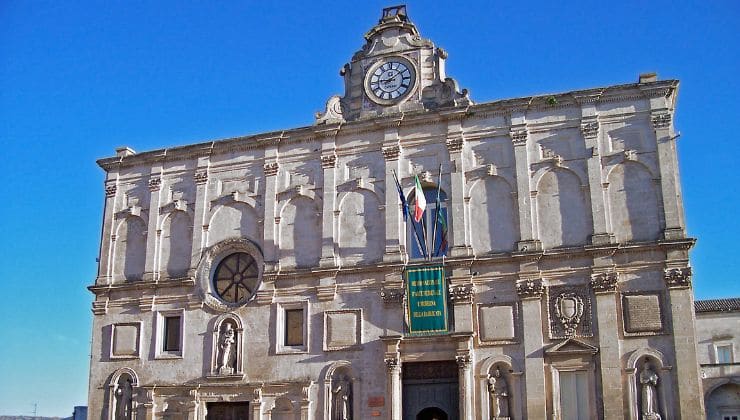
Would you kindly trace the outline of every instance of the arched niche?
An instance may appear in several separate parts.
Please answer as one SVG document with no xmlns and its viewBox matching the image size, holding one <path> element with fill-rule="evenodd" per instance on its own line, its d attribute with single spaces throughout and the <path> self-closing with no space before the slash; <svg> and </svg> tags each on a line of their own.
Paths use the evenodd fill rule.
<svg viewBox="0 0 740 420">
<path fill-rule="evenodd" d="M 160 263 L 160 272 L 162 277 L 173 278 L 178 278 L 186 276 L 191 266 L 192 244 L 192 233 L 193 225 L 192 220 L 186 212 L 180 210 L 176 210 L 168 214 L 162 225 Z"/>
<path fill-rule="evenodd" d="M 482 419 L 494 419 L 491 394 L 489 390 L 489 379 L 495 375 L 496 370 L 500 371 L 500 376 L 505 382 L 508 393 L 508 417 L 515 419 L 519 419 L 524 418 L 523 413 L 524 397 L 524 384 L 522 380 L 522 372 L 517 364 L 508 355 L 497 355 L 485 359 L 479 364 L 477 381 L 479 389 L 478 396 L 479 411 Z"/>
<path fill-rule="evenodd" d="M 365 189 L 356 189 L 345 194 L 342 198 L 339 207 L 338 235 L 339 253 L 343 261 L 350 262 L 364 262 L 369 263 L 381 261 L 384 248 L 384 239 L 385 227 L 382 222 L 382 217 L 379 200 L 373 192 Z"/>
<path fill-rule="evenodd" d="M 673 418 L 672 406 L 673 396 L 673 379 L 671 373 L 672 366 L 666 364 L 666 359 L 662 353 L 656 349 L 650 348 L 643 348 L 633 352 L 628 359 L 626 371 L 628 377 L 629 395 L 629 409 L 630 419 L 635 420 L 641 420 L 642 389 L 640 382 L 640 376 L 647 364 L 651 365 L 658 378 L 657 393 L 657 397 L 659 401 L 660 414 L 663 419 L 669 419 Z"/>
<path fill-rule="evenodd" d="M 539 179 L 536 196 L 537 210 L 537 221 L 539 238 L 544 248 L 553 248 L 567 246 L 578 246 L 587 244 L 591 234 L 593 226 L 590 209 L 579 178 L 575 173 L 563 168 L 555 168 L 545 172 Z"/>
<path fill-rule="evenodd" d="M 112 373 L 109 378 L 106 395 L 108 412 L 106 418 L 112 420 L 131 420 L 136 418 L 134 396 L 136 389 L 139 385 L 139 380 L 135 371 L 126 367 L 119 369 Z"/>
<path fill-rule="evenodd" d="M 262 236 L 258 216 L 254 208 L 243 202 L 231 202 L 233 203 L 218 206 L 214 211 L 209 221 L 208 228 L 208 246 L 215 244 L 227 239 L 234 238 L 245 238 L 260 245 Z"/>
<path fill-rule="evenodd" d="M 210 371 L 209 376 L 214 377 L 227 377 L 231 378 L 236 377 L 243 378 L 244 374 L 243 370 L 244 336 L 243 324 L 239 316 L 233 313 L 228 313 L 220 316 L 214 321 L 212 327 L 211 356 Z"/>
<path fill-rule="evenodd" d="M 723 378 L 708 389 L 705 395 L 705 403 L 707 419 L 721 419 L 723 414 L 728 413 L 736 413 L 740 411 L 740 400 L 737 399 L 740 394 L 740 381 L 736 378 Z"/>
<path fill-rule="evenodd" d="M 281 266 L 303 268 L 317 266 L 321 255 L 322 233 L 322 225 L 316 201 L 302 195 L 296 195 L 285 204 L 280 214 L 279 233 L 280 262 Z"/>
<path fill-rule="evenodd" d="M 650 171 L 643 164 L 636 162 L 627 161 L 613 167 L 608 176 L 608 193 L 611 227 L 617 241 L 621 243 L 633 241 L 650 241 L 659 239 L 661 227 L 657 186 Z"/>
<path fill-rule="evenodd" d="M 324 390 L 323 395 L 324 403 L 323 418 L 329 420 L 340 420 L 343 418 L 338 414 L 345 414 L 352 419 L 358 418 L 360 412 L 361 398 L 360 382 L 356 376 L 350 362 L 346 361 L 339 361 L 333 363 L 326 368 L 323 380 L 323 386 Z"/>
<path fill-rule="evenodd" d="M 116 231 L 114 251 L 113 278 L 114 282 L 131 281 L 136 281 L 141 280 L 145 271 L 147 240 L 147 224 L 140 216 L 127 216 L 119 225 Z"/>
<path fill-rule="evenodd" d="M 479 180 L 471 187 L 469 204 L 470 212 L 470 240 L 475 255 L 480 255 L 491 252 L 505 252 L 514 250 L 519 237 L 518 217 L 517 204 L 514 198 L 512 188 L 504 178 L 497 176 L 489 176 Z"/>
</svg>

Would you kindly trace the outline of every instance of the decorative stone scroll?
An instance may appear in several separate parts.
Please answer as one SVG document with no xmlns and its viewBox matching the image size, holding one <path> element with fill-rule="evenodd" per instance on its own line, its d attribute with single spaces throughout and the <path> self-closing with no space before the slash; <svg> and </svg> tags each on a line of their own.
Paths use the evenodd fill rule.
<svg viewBox="0 0 740 420">
<path fill-rule="evenodd" d="M 655 129 L 665 128 L 669 127 L 671 123 L 672 117 L 670 113 L 658 113 L 651 116 L 651 121 Z"/>
<path fill-rule="evenodd" d="M 449 298 L 452 303 L 470 303 L 473 301 L 473 297 L 475 290 L 473 284 L 466 284 L 462 285 L 453 285 L 449 287 Z"/>
<path fill-rule="evenodd" d="M 608 272 L 604 273 L 598 273 L 592 275 L 590 283 L 591 287 L 595 293 L 604 293 L 615 292 L 617 289 L 617 287 L 619 276 L 618 272 Z"/>
<path fill-rule="evenodd" d="M 533 279 L 529 280 L 525 280 L 517 282 L 516 286 L 516 290 L 518 295 L 520 299 L 539 298 L 541 297 L 544 291 L 544 287 L 541 279 Z"/>
<path fill-rule="evenodd" d="M 692 272 L 691 267 L 687 267 L 683 268 L 672 268 L 664 270 L 664 279 L 668 288 L 686 288 L 691 287 L 691 278 Z"/>
<path fill-rule="evenodd" d="M 383 155 L 385 160 L 393 161 L 394 160 L 398 160 L 401 151 L 400 146 L 396 145 L 392 145 L 392 146 L 383 147 L 382 152 Z"/>
<path fill-rule="evenodd" d="M 327 100 L 324 113 L 320 112 L 315 113 L 315 125 L 326 124 L 330 124 L 339 123 L 344 121 L 341 104 L 341 99 L 338 95 L 334 95 Z"/>
<path fill-rule="evenodd" d="M 550 328 L 550 337 L 554 339 L 578 337 L 589 337 L 593 335 L 591 321 L 591 301 L 586 291 L 578 288 L 563 286 L 551 287 L 548 290 L 548 309 Z"/>
</svg>

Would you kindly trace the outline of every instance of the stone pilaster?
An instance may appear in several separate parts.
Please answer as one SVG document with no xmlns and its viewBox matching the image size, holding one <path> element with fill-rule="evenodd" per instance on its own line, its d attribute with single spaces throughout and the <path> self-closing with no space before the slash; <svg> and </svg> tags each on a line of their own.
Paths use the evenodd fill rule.
<svg viewBox="0 0 740 420">
<path fill-rule="evenodd" d="M 600 125 L 594 102 L 592 101 L 583 101 L 581 108 L 582 115 L 580 129 L 583 136 L 586 150 L 590 151 L 590 155 L 587 159 L 587 166 L 593 229 L 592 244 L 596 245 L 607 244 L 613 242 L 613 236 L 607 232 L 606 197 L 606 192 L 602 186 L 604 184 L 601 161 L 601 150 L 599 142 Z"/>
<path fill-rule="evenodd" d="M 195 184 L 195 199 L 194 218 L 192 234 L 193 234 L 192 247 L 191 270 L 195 270 L 200 259 L 200 255 L 207 245 L 209 214 L 210 207 L 208 194 L 209 176 L 208 167 L 209 169 L 209 158 L 198 158 L 197 166 L 193 175 L 193 180 Z"/>
<path fill-rule="evenodd" d="M 518 251 L 533 251 L 541 249 L 541 242 L 535 237 L 533 214 L 534 214 L 533 205 L 530 193 L 532 189 L 531 185 L 530 168 L 530 158 L 528 150 L 528 131 L 523 113 L 516 113 L 511 119 L 510 136 L 513 144 L 516 170 L 517 190 L 517 201 L 519 212 L 520 241 L 517 245 Z"/>
<path fill-rule="evenodd" d="M 665 269 L 664 278 L 668 289 L 669 305 L 672 321 L 672 334 L 675 352 L 675 372 L 678 379 L 678 392 L 677 401 L 680 408 L 680 419 L 704 419 L 704 402 L 698 363 L 696 343 L 694 302 L 691 284 L 691 267 L 670 267 Z"/>
<path fill-rule="evenodd" d="M 105 199 L 103 221 L 103 231 L 101 237 L 101 242 L 99 255 L 98 278 L 95 285 L 110 284 L 113 280 L 113 274 L 111 269 L 114 256 L 113 253 L 113 237 L 115 234 L 115 218 L 114 216 L 118 201 L 122 195 L 117 193 L 118 191 L 117 181 L 118 175 L 117 171 L 112 171 L 107 174 L 107 178 L 105 184 Z"/>
<path fill-rule="evenodd" d="M 546 400 L 543 341 L 541 299 L 544 289 L 542 279 L 525 279 L 519 281 L 516 286 L 517 294 L 521 300 L 524 337 L 523 341 L 525 358 L 525 369 L 526 411 L 528 419 L 546 419 Z"/>
<path fill-rule="evenodd" d="M 656 138 L 660 173 L 660 185 L 662 196 L 665 219 L 665 228 L 664 235 L 665 239 L 680 239 L 685 237 L 683 206 L 680 187 L 680 181 L 677 157 L 676 142 L 672 125 L 672 113 L 669 109 L 661 108 L 653 108 L 650 115 Z"/>
<path fill-rule="evenodd" d="M 336 192 L 336 155 L 334 151 L 334 147 L 333 138 L 331 142 L 327 141 L 324 142 L 324 151 L 321 157 L 321 165 L 323 172 L 323 200 L 322 223 L 322 246 L 320 264 L 321 267 L 332 267 L 336 265 L 334 250 L 338 220 L 334 217 Z"/>
<path fill-rule="evenodd" d="M 456 359 L 459 369 L 458 375 L 459 377 L 459 411 L 461 420 L 471 420 L 475 419 L 475 415 L 473 407 L 473 396 L 474 392 L 473 387 L 472 362 L 472 357 L 469 351 L 458 352 Z"/>
<path fill-rule="evenodd" d="M 464 256 L 468 255 L 468 247 L 465 240 L 467 225 L 464 201 L 465 173 L 464 161 L 462 155 L 465 142 L 461 125 L 462 120 L 458 118 L 448 120 L 446 145 L 448 150 L 451 164 L 450 177 L 450 186 L 448 204 L 448 219 L 450 239 L 449 240 L 451 245 L 449 255 L 453 256 Z"/>
<path fill-rule="evenodd" d="M 405 236 L 401 205 L 399 196 L 393 175 L 394 170 L 399 178 L 399 182 L 403 175 L 400 171 L 401 149 L 398 143 L 398 136 L 397 129 L 389 129 L 385 130 L 382 152 L 385 162 L 385 213 L 385 225 L 386 235 L 385 248 L 383 260 L 387 262 L 398 261 L 401 259 L 401 249 L 405 247 L 404 241 Z"/>
<path fill-rule="evenodd" d="M 264 239 L 263 250 L 265 258 L 265 271 L 271 271 L 275 269 L 278 263 L 278 245 L 279 217 L 276 200 L 279 165 L 277 161 L 277 146 L 271 145 L 266 148 L 265 152 L 264 175 L 265 179 L 264 228 Z"/>
<path fill-rule="evenodd" d="M 386 400 L 390 402 L 388 420 L 402 420 L 402 392 L 401 369 L 401 363 L 399 349 L 401 336 L 382 336 L 380 338 L 384 345 L 385 349 L 384 358 L 384 362 L 387 372 L 387 377 Z"/>
<path fill-rule="evenodd" d="M 264 416 L 263 415 L 263 409 L 262 392 L 260 388 L 253 390 L 254 396 L 251 402 L 250 400 L 250 405 L 251 413 L 250 420 L 263 420 Z"/>
<path fill-rule="evenodd" d="M 159 229 L 159 209 L 162 205 L 161 201 L 162 165 L 154 165 L 151 169 L 150 177 L 148 181 L 148 186 L 150 193 L 149 207 L 147 221 L 147 234 L 145 267 L 142 280 L 147 281 L 157 281 L 159 276 L 158 269 L 158 258 L 159 252 L 161 231 Z"/>
<path fill-rule="evenodd" d="M 473 332 L 473 324 L 472 320 L 473 316 L 473 297 L 475 290 L 472 283 L 468 283 L 466 284 L 461 284 L 451 285 L 448 291 L 449 295 L 449 299 L 453 306 L 454 314 L 454 332 Z"/>
<path fill-rule="evenodd" d="M 625 417 L 624 408 L 624 401 L 625 391 L 622 385 L 622 365 L 620 357 L 621 353 L 620 344 L 618 318 L 617 294 L 618 282 L 618 273 L 612 271 L 593 274 L 590 283 L 595 295 L 598 329 L 599 351 L 601 370 L 602 397 L 605 419 L 620 419 Z"/>
</svg>

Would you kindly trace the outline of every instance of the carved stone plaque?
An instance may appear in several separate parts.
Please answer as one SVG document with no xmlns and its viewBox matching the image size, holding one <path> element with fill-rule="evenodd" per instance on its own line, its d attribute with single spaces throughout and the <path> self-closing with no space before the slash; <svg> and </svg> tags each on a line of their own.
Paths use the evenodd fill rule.
<svg viewBox="0 0 740 420">
<path fill-rule="evenodd" d="M 360 326 L 361 312 L 358 310 L 345 310 L 343 311 L 333 311 L 325 313 L 325 346 L 326 350 L 337 350 L 360 345 Z"/>
<path fill-rule="evenodd" d="M 478 311 L 478 319 L 480 340 L 484 342 L 511 341 L 516 339 L 515 318 L 515 309 L 514 305 L 499 305 L 495 306 L 489 305 L 480 305 Z"/>
<path fill-rule="evenodd" d="M 138 357 L 139 353 L 139 324 L 135 323 L 129 323 L 127 324 L 117 324 L 113 325 L 111 355 L 113 357 Z"/>
<path fill-rule="evenodd" d="M 625 332 L 630 333 L 653 333 L 662 331 L 662 314 L 660 302 L 660 295 L 656 294 L 651 294 L 647 295 L 623 295 L 624 324 Z"/>
<path fill-rule="evenodd" d="M 591 314 L 591 300 L 589 288 L 585 286 L 581 287 L 563 286 L 554 286 L 548 288 L 548 311 L 550 327 L 550 338 L 554 339 L 576 337 L 589 337 L 593 336 Z"/>
</svg>

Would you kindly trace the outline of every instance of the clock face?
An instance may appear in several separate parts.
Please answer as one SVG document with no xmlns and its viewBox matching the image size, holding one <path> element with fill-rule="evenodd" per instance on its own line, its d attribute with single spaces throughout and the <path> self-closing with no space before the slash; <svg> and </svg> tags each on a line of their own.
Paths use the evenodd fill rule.
<svg viewBox="0 0 740 420">
<path fill-rule="evenodd" d="M 366 79 L 366 89 L 369 97 L 378 103 L 385 104 L 395 102 L 403 97 L 412 90 L 415 83 L 416 76 L 412 65 L 405 60 L 396 59 L 392 59 L 372 66 L 367 74 Z"/>
</svg>

